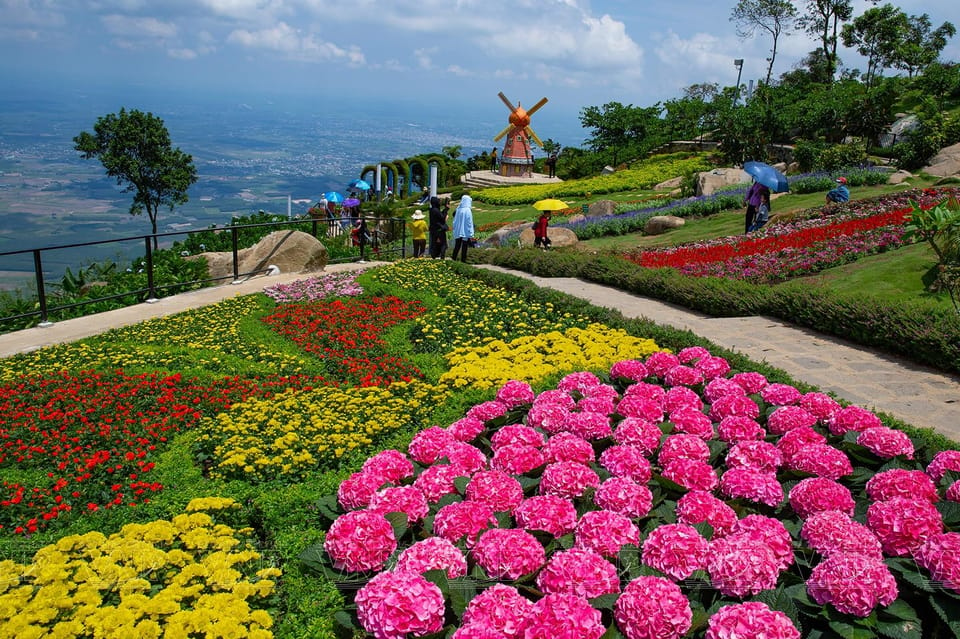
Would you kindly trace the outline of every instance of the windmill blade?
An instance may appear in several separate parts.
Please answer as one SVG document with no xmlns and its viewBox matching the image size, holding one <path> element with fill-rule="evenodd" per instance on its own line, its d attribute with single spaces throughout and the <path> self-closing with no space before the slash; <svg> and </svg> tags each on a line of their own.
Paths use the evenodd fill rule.
<svg viewBox="0 0 960 639">
<path fill-rule="evenodd" d="M 529 126 L 524 129 L 527 134 L 542 148 L 543 147 L 543 143 L 533 130 Z"/>
<path fill-rule="evenodd" d="M 517 109 L 510 102 L 506 97 L 503 92 L 498 92 L 498 96 L 512 113 L 514 111 Z"/>
<path fill-rule="evenodd" d="M 527 115 L 531 115 L 548 102 L 548 98 L 544 97 L 534 105 L 531 109 L 527 110 Z"/>
<path fill-rule="evenodd" d="M 498 141 L 508 134 L 513 127 L 513 124 L 509 125 L 493 138 L 493 141 L 496 142 Z"/>
</svg>

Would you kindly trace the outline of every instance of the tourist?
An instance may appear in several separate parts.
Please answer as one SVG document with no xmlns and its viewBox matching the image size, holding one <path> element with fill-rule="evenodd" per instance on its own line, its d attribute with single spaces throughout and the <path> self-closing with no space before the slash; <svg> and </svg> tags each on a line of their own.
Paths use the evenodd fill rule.
<svg viewBox="0 0 960 639">
<path fill-rule="evenodd" d="M 453 235 L 455 242 L 452 258 L 455 261 L 460 254 L 461 261 L 466 262 L 468 246 L 473 239 L 474 233 L 474 225 L 471 205 L 472 201 L 470 195 L 463 195 L 454 214 L 453 223 Z"/>
<path fill-rule="evenodd" d="M 448 238 L 447 233 L 450 229 L 449 219 L 450 199 L 446 198 L 442 200 L 441 210 L 442 224 L 442 230 L 440 238 L 440 245 L 439 249 L 440 255 L 440 259 L 446 259 L 446 254 L 448 247 Z"/>
<path fill-rule="evenodd" d="M 548 171 L 548 177 L 556 177 L 557 154 L 554 150 L 545 161 Z"/>
<path fill-rule="evenodd" d="M 442 258 L 441 253 L 441 249 L 445 249 L 446 241 L 446 225 L 445 216 L 442 210 L 439 197 L 435 196 L 430 198 L 429 219 L 429 225 L 430 257 L 434 259 Z"/>
<path fill-rule="evenodd" d="M 543 210 L 533 226 L 535 240 L 534 241 L 534 246 L 546 250 L 552 243 L 548 236 L 547 230 L 549 218 L 549 213 Z"/>
<path fill-rule="evenodd" d="M 770 205 L 770 192 L 768 188 L 754 179 L 753 183 L 746 194 L 745 233 L 749 233 L 752 229 L 758 210 L 762 205 L 766 205 L 768 212 Z"/>
<path fill-rule="evenodd" d="M 421 210 L 416 210 L 411 217 L 411 222 L 410 226 L 411 230 L 413 245 L 413 257 L 416 258 L 424 257 L 426 246 L 428 226 L 425 220 L 425 216 Z"/>
<path fill-rule="evenodd" d="M 825 204 L 836 203 L 841 203 L 849 201 L 850 197 L 850 193 L 847 184 L 847 179 L 841 176 L 836 179 L 837 186 L 826 193 Z"/>
<path fill-rule="evenodd" d="M 495 146 L 492 150 L 490 157 L 491 161 L 491 171 L 495 173 L 498 171 L 499 167 L 498 151 Z"/>
</svg>

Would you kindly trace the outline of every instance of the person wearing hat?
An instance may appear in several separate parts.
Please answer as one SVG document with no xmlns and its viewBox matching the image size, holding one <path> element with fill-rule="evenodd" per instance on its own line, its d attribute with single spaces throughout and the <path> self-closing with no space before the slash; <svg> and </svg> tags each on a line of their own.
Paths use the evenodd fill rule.
<svg viewBox="0 0 960 639">
<path fill-rule="evenodd" d="M 850 193 L 847 187 L 847 179 L 841 176 L 836 179 L 837 186 L 826 193 L 826 203 L 828 204 L 838 202 L 847 202 L 850 198 Z"/>
<path fill-rule="evenodd" d="M 428 226 L 426 222 L 424 213 L 418 209 L 412 214 L 410 226 L 413 245 L 413 257 L 416 258 L 424 257 L 426 246 Z"/>
</svg>

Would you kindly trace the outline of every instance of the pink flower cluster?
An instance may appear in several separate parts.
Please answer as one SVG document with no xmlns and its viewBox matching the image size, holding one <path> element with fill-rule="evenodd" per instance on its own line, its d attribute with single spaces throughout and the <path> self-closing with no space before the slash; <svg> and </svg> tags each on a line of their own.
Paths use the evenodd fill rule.
<svg viewBox="0 0 960 639">
<path fill-rule="evenodd" d="M 523 502 L 523 489 L 518 480 L 508 473 L 496 470 L 480 471 L 473 475 L 466 487 L 466 496 L 468 500 L 486 504 L 495 512 L 512 512 Z"/>
<path fill-rule="evenodd" d="M 541 568 L 545 561 L 545 550 L 533 535 L 523 530 L 492 528 L 483 533 L 471 551 L 476 564 L 482 568 L 490 578 L 515 580 L 524 575 L 535 572 Z"/>
<path fill-rule="evenodd" d="M 596 472 L 590 466 L 575 462 L 561 461 L 546 465 L 541 477 L 540 490 L 541 494 L 554 495 L 568 499 L 580 497 L 589 488 L 596 488 L 599 484 L 599 478 Z"/>
<path fill-rule="evenodd" d="M 895 579 L 881 559 L 875 556 L 841 552 L 836 552 L 827 557 L 813 569 L 807 581 L 807 591 L 818 604 L 832 604 L 839 612 L 860 617 L 867 617 L 877 605 L 889 606 L 898 597 L 898 587 Z"/>
<path fill-rule="evenodd" d="M 800 639 L 800 633 L 788 616 L 782 612 L 771 610 L 766 604 L 759 602 L 746 602 L 739 604 L 723 606 L 709 619 L 705 639 L 741 639 L 745 637 L 763 637 L 767 639 Z"/>
<path fill-rule="evenodd" d="M 440 589 L 416 572 L 395 571 L 381 573 L 375 576 L 357 592 L 355 599 L 358 619 L 363 627 L 377 639 L 405 639 L 409 636 L 421 636 L 441 631 L 443 624 L 445 603 Z"/>
<path fill-rule="evenodd" d="M 851 553 L 882 557 L 882 547 L 875 534 L 866 526 L 853 520 L 847 513 L 829 510 L 812 514 L 806 520 L 801 529 L 801 537 L 810 548 L 825 556 L 837 553 Z"/>
<path fill-rule="evenodd" d="M 455 544 L 465 538 L 465 543 L 468 548 L 473 546 L 478 536 L 486 530 L 497 526 L 497 521 L 492 507 L 484 502 L 468 500 L 449 504 L 439 509 L 433 522 L 433 533 Z"/>
<path fill-rule="evenodd" d="M 617 626 L 628 639 L 678 639 L 686 634 L 692 624 L 692 612 L 689 602 L 678 586 L 669 580 L 652 576 L 641 576 L 629 582 L 615 604 L 614 617 Z"/>
<path fill-rule="evenodd" d="M 722 494 L 732 499 L 743 499 L 773 507 L 782 502 L 784 498 L 783 489 L 774 473 L 747 467 L 740 467 L 727 470 L 720 479 L 719 486 Z"/>
<path fill-rule="evenodd" d="M 467 561 L 460 549 L 450 542 L 440 537 L 429 537 L 413 544 L 401 552 L 398 558 L 396 567 L 396 571 L 408 571 L 422 574 L 431 570 L 445 570 L 449 578 L 463 577 L 467 572 Z"/>
<path fill-rule="evenodd" d="M 619 513 L 603 510 L 587 511 L 580 519 L 575 529 L 575 547 L 592 550 L 606 557 L 616 557 L 622 546 L 629 544 L 634 545 L 639 545 L 640 532 L 638 528 L 629 517 Z"/>
<path fill-rule="evenodd" d="M 646 516 L 652 507 L 653 495 L 648 487 L 628 478 L 612 477 L 603 482 L 598 488 L 594 496 L 594 503 L 602 509 L 622 514 L 631 518 L 641 518 Z"/>
<path fill-rule="evenodd" d="M 756 594 L 762 591 L 775 588 L 780 574 L 782 561 L 768 543 L 754 535 L 732 534 L 710 542 L 706 558 L 705 566 L 713 586 L 726 596 L 739 597 Z"/>
<path fill-rule="evenodd" d="M 710 544 L 692 525 L 682 524 L 664 524 L 652 530 L 643 543 L 641 555 L 643 562 L 678 581 L 688 578 L 693 572 L 704 567 L 707 552 Z"/>
<path fill-rule="evenodd" d="M 378 491 L 370 500 L 368 511 L 384 514 L 391 512 L 401 512 L 406 515 L 409 523 L 415 523 L 421 521 L 429 512 L 429 505 L 426 498 L 421 491 L 413 486 L 391 486 Z"/>
<path fill-rule="evenodd" d="M 852 516 L 855 508 L 855 502 L 849 489 L 833 480 L 825 477 L 810 477 L 802 480 L 792 488 L 788 496 L 790 506 L 802 520 L 815 513 L 834 510 L 843 512 Z"/>
<path fill-rule="evenodd" d="M 929 572 L 933 580 L 945 588 L 960 594 L 960 533 L 954 532 L 933 534 L 915 549 L 913 556 L 919 565 Z"/>
<path fill-rule="evenodd" d="M 943 531 L 943 519 L 936 507 L 928 501 L 919 501 L 909 498 L 895 497 L 885 501 L 876 502 L 870 505 L 867 512 L 867 524 L 880 540 L 884 553 L 893 556 L 909 555 L 929 536 Z"/>
<path fill-rule="evenodd" d="M 463 620 L 465 626 L 472 625 L 483 627 L 500 633 L 510 639 L 519 638 L 534 605 L 513 587 L 497 583 L 486 589 L 471 600 L 464 611 Z"/>
<path fill-rule="evenodd" d="M 517 525 L 527 530 L 542 530 L 558 538 L 575 530 L 578 518 L 576 509 L 572 502 L 568 499 L 554 495 L 544 495 L 529 497 L 519 505 L 514 512 Z"/>
<path fill-rule="evenodd" d="M 528 383 L 516 380 L 511 380 L 506 383 L 497 391 L 495 399 L 509 409 L 513 409 L 532 404 L 535 398 L 535 394 L 532 388 Z"/>
<path fill-rule="evenodd" d="M 576 595 L 560 593 L 546 595 L 535 603 L 526 620 L 526 624 L 521 639 L 557 639 L 565 637 L 583 639 L 599 639 L 605 632 L 600 611 L 593 608 L 587 600 Z"/>
<path fill-rule="evenodd" d="M 390 556 L 398 548 L 392 525 L 382 514 L 366 511 L 352 511 L 338 517 L 331 525 L 324 540 L 324 548 L 332 560 L 335 568 L 350 572 L 361 572 L 381 570 Z"/>
<path fill-rule="evenodd" d="M 866 484 L 866 493 L 871 501 L 883 501 L 899 497 L 935 503 L 940 500 L 936 486 L 931 478 L 922 470 L 892 469 L 876 473 Z"/>
<path fill-rule="evenodd" d="M 573 594 L 589 599 L 620 591 L 620 583 L 617 568 L 598 553 L 588 550 L 574 548 L 554 554 L 538 574 L 536 581 L 538 588 L 546 594 L 560 593 Z"/>
<path fill-rule="evenodd" d="M 676 511 L 678 523 L 692 525 L 705 522 L 713 526 L 715 537 L 721 537 L 730 533 L 737 520 L 736 512 L 726 503 L 707 491 L 694 490 L 686 493 L 677 501 Z"/>
</svg>

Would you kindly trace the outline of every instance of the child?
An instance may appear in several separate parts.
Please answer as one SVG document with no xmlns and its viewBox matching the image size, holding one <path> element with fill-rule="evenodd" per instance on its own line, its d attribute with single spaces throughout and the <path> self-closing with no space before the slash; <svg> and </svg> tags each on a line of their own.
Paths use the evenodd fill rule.
<svg viewBox="0 0 960 639">
<path fill-rule="evenodd" d="M 551 241 L 548 236 L 547 230 L 549 218 L 548 212 L 543 211 L 533 226 L 534 236 L 535 237 L 534 246 L 546 250 L 551 245 Z"/>
<path fill-rule="evenodd" d="M 424 213 L 418 209 L 412 214 L 410 226 L 413 244 L 413 258 L 419 258 L 424 257 L 426 246 L 428 227 L 426 222 Z"/>
</svg>

